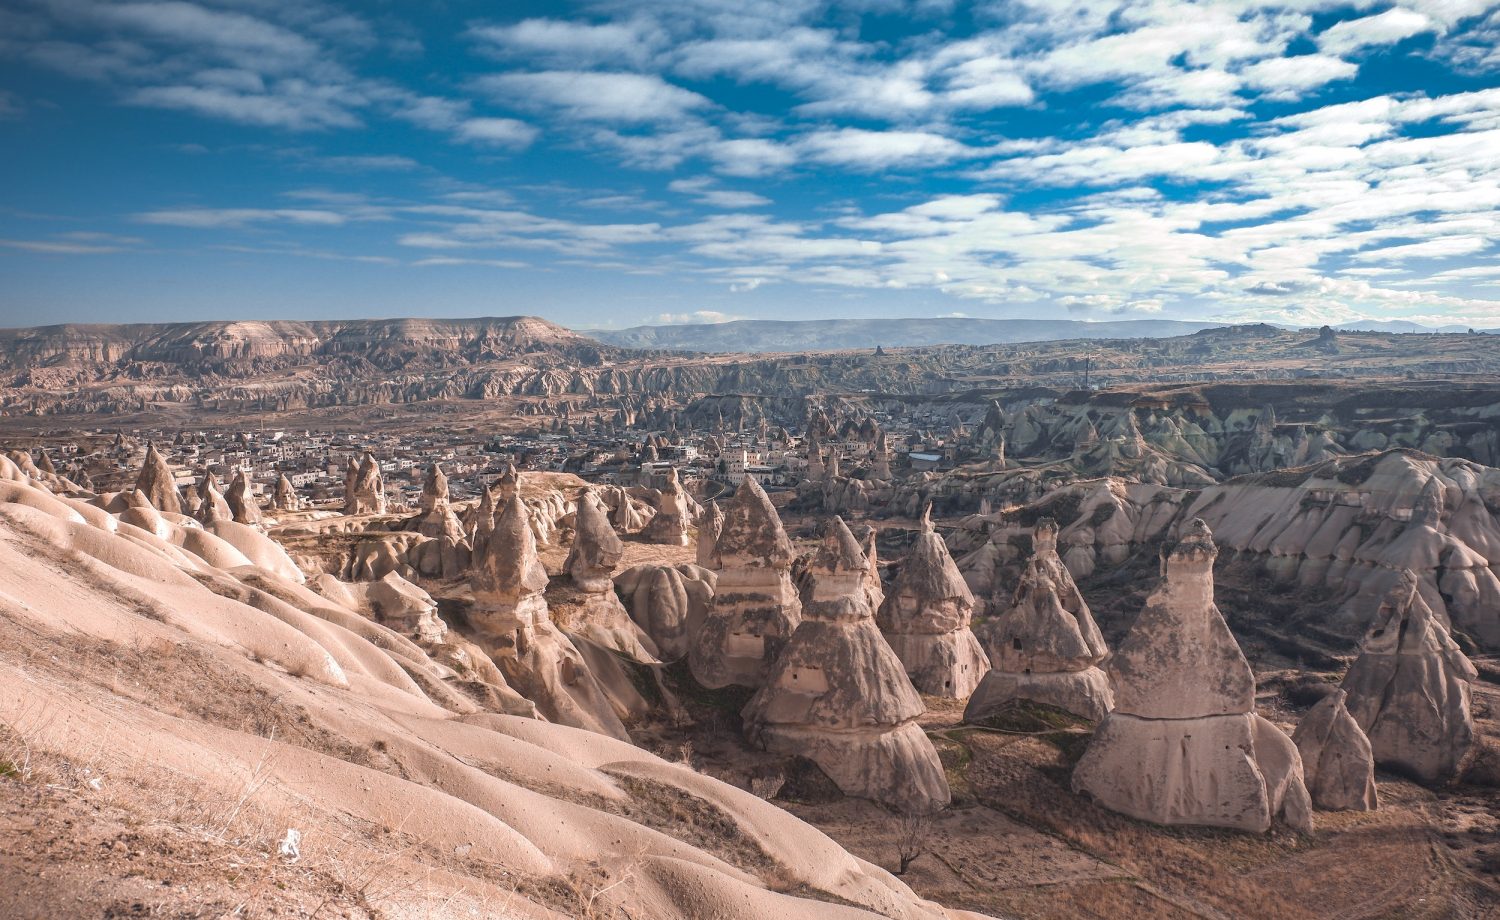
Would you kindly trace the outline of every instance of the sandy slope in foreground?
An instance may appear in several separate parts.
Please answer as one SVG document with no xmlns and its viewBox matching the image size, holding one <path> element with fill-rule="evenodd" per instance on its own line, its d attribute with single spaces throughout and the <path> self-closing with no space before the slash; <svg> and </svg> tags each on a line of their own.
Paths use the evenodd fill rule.
<svg viewBox="0 0 1500 920">
<path fill-rule="evenodd" d="M 0 884 L 19 890 L 39 917 L 119 894 L 131 909 L 190 916 L 224 911 L 206 904 L 377 913 L 387 916 L 861 917 L 935 918 L 965 916 L 920 899 L 890 874 L 849 854 L 821 832 L 754 796 L 610 738 L 481 710 L 442 683 L 447 671 L 409 641 L 304 588 L 276 544 L 248 529 L 211 533 L 177 515 L 137 527 L 84 502 L 54 495 L 10 466 L 0 468 L 0 782 L 22 784 L 0 821 L 31 828 L 13 839 L 54 842 L 33 859 L 13 850 L 0 864 Z M 302 834 L 299 860 L 276 855 L 274 845 L 292 827 Z M 68 836 L 99 841 L 99 853 L 54 846 Z"/>
</svg>

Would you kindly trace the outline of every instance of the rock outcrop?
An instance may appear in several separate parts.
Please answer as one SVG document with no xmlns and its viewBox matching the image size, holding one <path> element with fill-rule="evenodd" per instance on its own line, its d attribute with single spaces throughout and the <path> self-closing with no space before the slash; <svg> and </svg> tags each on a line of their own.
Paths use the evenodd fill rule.
<svg viewBox="0 0 1500 920">
<path fill-rule="evenodd" d="M 1108 677 L 1098 666 L 1109 651 L 1087 605 L 1056 549 L 1058 527 L 1051 518 L 1042 518 L 1033 529 L 1033 555 L 1024 568 L 1009 606 L 983 630 L 991 668 L 970 700 L 964 719 L 977 722 L 1017 698 L 1045 704 L 1098 722 L 1114 704 Z"/>
<path fill-rule="evenodd" d="M 475 559 L 471 583 L 475 600 L 469 620 L 510 686 L 535 703 L 538 711 L 548 720 L 625 739 L 629 737 L 602 688 L 598 685 L 578 649 L 553 625 L 544 595 L 549 579 L 537 555 L 535 538 L 519 495 L 513 494 L 498 516 L 482 550 Z"/>
<path fill-rule="evenodd" d="M 586 490 L 579 498 L 576 512 L 573 543 L 563 565 L 580 597 L 580 606 L 572 630 L 601 645 L 643 662 L 656 662 L 658 657 L 654 642 L 632 619 L 614 590 L 613 573 L 624 553 L 624 545 L 613 529 L 600 502 Z"/>
<path fill-rule="evenodd" d="M 231 519 L 237 523 L 258 527 L 261 523 L 261 515 L 258 503 L 255 498 L 249 476 L 244 470 L 239 470 L 225 492 L 224 499 L 229 511 Z"/>
<path fill-rule="evenodd" d="M 966 700 L 991 665 L 970 627 L 974 601 L 945 544 L 932 525 L 929 507 L 922 516 L 919 535 L 901 565 L 890 590 L 879 607 L 877 622 L 884 636 L 902 663 L 916 690 L 929 695 Z M 864 584 L 868 596 L 868 572 Z"/>
<path fill-rule="evenodd" d="M 209 469 L 204 469 L 196 488 L 197 506 L 193 517 L 206 525 L 218 520 L 232 520 L 232 512 L 228 503 L 223 496 L 216 476 Z"/>
<path fill-rule="evenodd" d="M 140 491 L 156 510 L 166 513 L 183 513 L 182 505 L 172 472 L 153 443 L 149 443 L 147 449 L 143 465 L 137 478 L 135 488 Z"/>
<path fill-rule="evenodd" d="M 863 586 L 868 563 L 858 543 L 841 518 L 835 517 L 826 528 L 822 545 L 807 566 L 802 619 L 771 668 L 764 683 L 742 711 L 749 740 L 774 752 L 796 754 L 814 761 L 846 794 L 869 798 L 905 813 L 928 814 L 949 804 L 950 792 L 934 747 L 916 721 L 925 709 L 903 666 L 878 629 Z"/>
<path fill-rule="evenodd" d="M 1420 593 L 1417 575 L 1407 571 L 1387 594 L 1378 609 L 1356 659 L 1342 681 L 1349 712 L 1368 737 L 1376 763 L 1431 783 L 1452 779 L 1460 772 L 1476 741 L 1471 709 L 1471 683 L 1478 673 Z"/>
<path fill-rule="evenodd" d="M 283 473 L 278 478 L 272 495 L 271 504 L 272 509 L 279 511 L 296 511 L 302 509 L 302 502 L 291 482 Z"/>
<path fill-rule="evenodd" d="M 406 580 L 394 571 L 369 584 L 365 594 L 372 611 L 379 622 L 420 643 L 438 643 L 444 640 L 449 629 L 438 615 L 436 602 L 426 591 Z"/>
<path fill-rule="evenodd" d="M 1302 759 L 1305 782 L 1314 805 L 1321 809 L 1363 811 L 1376 809 L 1378 802 L 1374 774 L 1374 759 L 1370 741 L 1346 707 L 1347 693 L 1340 689 L 1332 692 L 1310 710 L 1299 723 L 1292 737 Z"/>
<path fill-rule="evenodd" d="M 344 512 L 347 515 L 384 514 L 387 510 L 387 502 L 382 475 L 378 463 L 370 453 L 366 452 L 355 468 L 351 459 L 352 476 L 346 474 L 346 488 Z"/>
<path fill-rule="evenodd" d="M 760 686 L 769 665 L 799 622 L 801 602 L 789 576 L 794 553 L 779 517 L 768 496 L 753 477 L 746 477 L 726 509 L 722 529 L 712 554 L 710 568 L 718 574 L 714 601 L 699 631 L 691 638 L 689 660 L 693 676 L 705 687 L 718 688 L 731 684 Z"/>
<path fill-rule="evenodd" d="M 665 662 L 676 662 L 688 654 L 691 640 L 699 631 L 715 594 L 716 576 L 714 572 L 692 563 L 682 563 L 675 566 L 644 564 L 623 571 L 614 577 L 615 588 L 626 604 L 632 619 L 653 641 L 658 657 Z"/>
<path fill-rule="evenodd" d="M 696 544 L 696 564 L 706 568 L 712 565 L 714 549 L 723 526 L 724 515 L 716 501 L 710 501 L 699 523 Z"/>
<path fill-rule="evenodd" d="M 690 512 L 687 497 L 681 486 L 675 467 L 668 467 L 665 486 L 652 497 L 656 512 L 641 532 L 642 538 L 648 542 L 657 544 L 685 546 L 689 545 Z"/>
<path fill-rule="evenodd" d="M 1217 553 L 1208 525 L 1197 519 L 1164 560 L 1164 580 L 1152 595 L 1108 665 L 1115 689 L 1115 709 L 1105 716 L 1073 774 L 1073 790 L 1086 793 L 1109 809 L 1155 823 L 1222 826 L 1263 833 L 1278 816 L 1300 831 L 1311 828 L 1311 807 L 1296 746 L 1280 729 L 1255 713 L 1255 678 L 1239 646 L 1214 602 L 1212 566 Z"/>
</svg>

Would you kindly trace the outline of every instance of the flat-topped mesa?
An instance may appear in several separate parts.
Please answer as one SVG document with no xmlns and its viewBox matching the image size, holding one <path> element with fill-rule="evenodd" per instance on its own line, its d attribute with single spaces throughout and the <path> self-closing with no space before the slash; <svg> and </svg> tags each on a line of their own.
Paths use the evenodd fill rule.
<svg viewBox="0 0 1500 920">
<path fill-rule="evenodd" d="M 1372 747 L 1367 736 L 1347 709 L 1347 693 L 1336 689 L 1306 713 L 1292 736 L 1302 760 L 1306 785 L 1313 803 L 1320 809 L 1366 811 L 1378 808 Z"/>
<path fill-rule="evenodd" d="M 498 516 L 481 552 L 476 553 L 470 582 L 475 600 L 469 619 L 480 638 L 480 644 L 493 659 L 510 686 L 535 703 L 538 711 L 548 720 L 625 739 L 629 739 L 612 706 L 575 647 L 552 623 L 544 593 L 550 580 L 538 556 L 528 514 L 519 496 L 513 494 Z"/>
<path fill-rule="evenodd" d="M 237 523 L 258 527 L 261 523 L 260 509 L 253 493 L 249 475 L 242 469 L 237 472 L 223 498 L 229 509 L 231 519 Z"/>
<path fill-rule="evenodd" d="M 964 719 L 977 722 L 1014 700 L 1026 700 L 1051 706 L 1098 722 L 1114 704 L 1108 676 L 1097 666 L 1108 654 L 1108 648 L 1071 574 L 1056 551 L 1058 528 L 1053 518 L 1043 518 L 1036 524 L 1033 535 L 1033 554 L 1020 575 L 1014 595 L 1002 613 L 984 631 L 984 641 L 991 668 L 970 700 Z"/>
<path fill-rule="evenodd" d="M 915 687 L 924 694 L 956 699 L 968 698 L 991 665 L 970 627 L 975 600 L 958 570 L 942 537 L 935 532 L 928 507 L 922 515 L 920 533 L 900 566 L 890 592 L 879 607 L 878 624 Z"/>
<path fill-rule="evenodd" d="M 351 476 L 346 475 L 345 515 L 384 514 L 387 509 L 387 502 L 383 480 L 379 465 L 371 453 L 366 452 Z"/>
<path fill-rule="evenodd" d="M 1186 535 L 1164 559 L 1164 577 L 1109 663 L 1116 707 L 1103 718 L 1073 775 L 1073 790 L 1086 793 L 1111 810 L 1156 823 L 1220 826 L 1256 832 L 1266 832 L 1276 816 L 1298 831 L 1311 828 L 1311 806 L 1296 745 L 1281 730 L 1254 712 L 1255 676 L 1214 602 L 1212 569 L 1217 550 L 1204 521 L 1193 520 Z"/>
<path fill-rule="evenodd" d="M 429 513 L 441 508 L 448 507 L 450 500 L 448 478 L 439 463 L 432 463 L 428 468 L 419 500 L 419 510 L 424 513 Z"/>
<path fill-rule="evenodd" d="M 278 476 L 271 500 L 271 507 L 278 511 L 292 511 L 301 510 L 302 502 L 291 482 L 284 473 Z"/>
<path fill-rule="evenodd" d="M 840 517 L 834 517 L 825 530 L 822 545 L 809 562 L 804 583 L 803 618 L 772 666 L 764 683 L 742 712 L 749 739 L 770 751 L 804 756 L 815 762 L 845 794 L 869 798 L 904 812 L 926 814 L 948 805 L 950 794 L 937 753 L 916 720 L 925 709 L 903 666 L 877 628 L 863 588 L 868 563 L 859 544 Z"/>
<path fill-rule="evenodd" d="M 634 621 L 614 590 L 614 572 L 624 554 L 624 545 L 610 524 L 602 504 L 591 491 L 585 490 L 579 497 L 575 515 L 574 540 L 562 567 L 582 596 L 581 606 L 573 631 L 603 646 L 644 662 L 659 661 L 654 642 Z"/>
<path fill-rule="evenodd" d="M 171 470 L 152 442 L 148 444 L 144 462 L 137 479 L 135 488 L 140 491 L 157 511 L 178 514 L 183 513 L 182 503 Z"/>
<path fill-rule="evenodd" d="M 232 512 L 220 489 L 217 477 L 205 467 L 196 488 L 196 496 L 198 504 L 193 517 L 206 525 L 218 520 L 232 520 Z"/>
<path fill-rule="evenodd" d="M 1450 780 L 1461 772 L 1476 742 L 1471 709 L 1471 683 L 1478 673 L 1422 596 L 1415 573 L 1406 571 L 1384 598 L 1363 641 L 1359 655 L 1346 674 L 1341 686 L 1348 693 L 1347 709 L 1368 737 L 1376 763 L 1432 783 Z"/>
<path fill-rule="evenodd" d="M 715 597 L 700 629 L 690 640 L 689 661 L 695 680 L 712 690 L 731 684 L 760 686 L 769 665 L 800 620 L 801 602 L 789 576 L 794 552 L 779 517 L 767 494 L 753 477 L 745 477 L 725 511 L 723 524 L 708 567 L 718 573 Z"/>
<path fill-rule="evenodd" d="M 696 564 L 709 569 L 712 565 L 714 549 L 723 526 L 724 516 L 716 500 L 710 502 L 699 522 L 696 545 Z"/>
<path fill-rule="evenodd" d="M 662 489 L 657 491 L 653 502 L 656 512 L 641 533 L 642 539 L 655 544 L 685 546 L 689 545 L 690 513 L 686 496 L 681 486 L 675 467 L 668 467 L 666 483 Z"/>
</svg>

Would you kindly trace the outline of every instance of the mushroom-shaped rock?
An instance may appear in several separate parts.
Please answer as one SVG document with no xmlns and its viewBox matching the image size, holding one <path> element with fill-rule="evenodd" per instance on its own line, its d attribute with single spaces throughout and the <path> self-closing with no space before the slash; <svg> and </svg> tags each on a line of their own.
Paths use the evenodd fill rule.
<svg viewBox="0 0 1500 920">
<path fill-rule="evenodd" d="M 371 453 L 366 452 L 354 470 L 352 477 L 346 476 L 345 515 L 382 514 L 387 511 L 387 502 L 380 466 Z"/>
<path fill-rule="evenodd" d="M 174 514 L 184 512 L 171 470 L 155 447 L 154 443 L 149 443 L 147 449 L 145 459 L 136 482 L 136 490 L 140 491 L 157 511 Z"/>
<path fill-rule="evenodd" d="M 653 496 L 656 512 L 641 533 L 643 540 L 656 544 L 686 546 L 689 542 L 688 532 L 690 515 L 686 495 L 681 486 L 675 467 L 668 467 L 665 486 Z"/>
<path fill-rule="evenodd" d="M 614 590 L 613 573 L 624 553 L 624 546 L 610 524 L 603 507 L 591 493 L 586 491 L 578 500 L 574 540 L 563 566 L 581 596 L 580 609 L 572 630 L 603 646 L 644 662 L 658 661 L 653 641 L 632 619 Z"/>
<path fill-rule="evenodd" d="M 628 736 L 603 689 L 598 685 L 580 653 L 552 622 L 543 593 L 549 580 L 539 558 L 528 514 L 518 494 L 513 494 L 495 521 L 495 525 L 474 561 L 471 585 L 475 599 L 470 621 L 509 685 L 531 700 L 546 719 L 628 740 Z"/>
<path fill-rule="evenodd" d="M 1297 748 L 1281 730 L 1254 712 L 1255 677 L 1214 602 L 1212 566 L 1217 553 L 1206 523 L 1194 519 L 1187 534 L 1165 558 L 1165 576 L 1108 665 L 1115 688 L 1115 708 L 1103 718 L 1073 775 L 1073 790 L 1087 793 L 1109 809 L 1155 823 L 1221 826 L 1264 833 L 1278 815 L 1299 831 L 1311 829 L 1311 808 Z"/>
<path fill-rule="evenodd" d="M 427 592 L 392 571 L 369 585 L 366 595 L 372 611 L 380 622 L 394 630 L 420 642 L 435 643 L 443 641 L 447 633 L 447 626 L 438 615 L 436 603 Z"/>
<path fill-rule="evenodd" d="M 1304 716 L 1292 736 L 1303 763 L 1305 781 L 1313 803 L 1321 809 L 1365 811 L 1375 809 L 1378 803 L 1374 774 L 1374 760 L 1370 741 L 1346 707 L 1347 693 L 1340 689 L 1329 694 Z"/>
<path fill-rule="evenodd" d="M 779 517 L 768 496 L 753 477 L 746 477 L 726 509 L 723 526 L 713 551 L 710 568 L 719 573 L 713 603 L 700 629 L 690 642 L 689 663 L 694 676 L 705 687 L 716 689 L 731 684 L 760 686 L 769 665 L 800 620 L 800 600 L 790 578 L 793 550 Z"/>
<path fill-rule="evenodd" d="M 230 513 L 230 518 L 237 523 L 256 526 L 261 523 L 260 509 L 253 494 L 248 474 L 242 469 L 236 474 L 224 496 L 224 500 Z"/>
<path fill-rule="evenodd" d="M 917 690 L 929 695 L 958 699 L 967 698 L 991 665 L 970 627 L 974 599 L 942 539 L 934 530 L 929 509 L 923 513 L 920 533 L 901 565 L 889 594 L 879 608 L 878 624 Z"/>
<path fill-rule="evenodd" d="M 696 561 L 698 565 L 706 568 L 711 566 L 714 549 L 723 525 L 724 515 L 716 501 L 711 501 L 698 525 L 696 548 Z"/>
<path fill-rule="evenodd" d="M 1052 706 L 1095 721 L 1102 719 L 1114 703 L 1108 677 L 1097 665 L 1108 655 L 1107 646 L 1069 571 L 1056 550 L 1058 527 L 1050 517 L 1039 520 L 1033 532 L 1033 555 L 1022 572 L 1010 604 L 984 631 L 991 669 L 972 696 L 965 714 L 966 721 L 979 721 L 1013 700 L 1022 699 Z"/>
<path fill-rule="evenodd" d="M 1421 595 L 1415 575 L 1406 571 L 1384 598 L 1363 641 L 1360 653 L 1340 685 L 1347 693 L 1347 708 L 1368 737 L 1376 763 L 1414 776 L 1428 783 L 1451 779 L 1461 770 L 1475 742 L 1470 683 L 1478 673 Z"/>
<path fill-rule="evenodd" d="M 764 683 L 742 711 L 749 740 L 773 752 L 795 754 L 812 759 L 846 794 L 869 798 L 904 812 L 926 814 L 948 805 L 950 792 L 934 747 L 916 721 L 925 709 L 901 662 L 878 630 L 863 587 L 867 563 L 861 547 L 842 520 L 836 516 L 826 528 L 822 545 L 807 566 L 803 604 L 804 617 L 773 664 Z"/>
</svg>

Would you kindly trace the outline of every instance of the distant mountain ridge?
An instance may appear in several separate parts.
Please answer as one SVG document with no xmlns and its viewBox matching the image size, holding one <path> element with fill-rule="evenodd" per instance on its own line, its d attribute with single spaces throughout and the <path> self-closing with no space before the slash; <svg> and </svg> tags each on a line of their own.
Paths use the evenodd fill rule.
<svg viewBox="0 0 1500 920">
<path fill-rule="evenodd" d="M 1090 322 L 1075 320 L 948 318 L 925 318 L 796 320 L 743 320 L 712 324 L 638 326 L 619 330 L 582 329 L 578 332 L 602 342 L 620 347 L 709 352 L 785 352 L 941 345 L 982 345 L 1077 339 L 1115 339 L 1168 337 L 1184 335 L 1226 324 L 1155 319 Z"/>
</svg>

